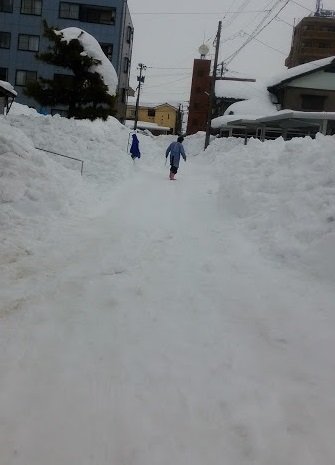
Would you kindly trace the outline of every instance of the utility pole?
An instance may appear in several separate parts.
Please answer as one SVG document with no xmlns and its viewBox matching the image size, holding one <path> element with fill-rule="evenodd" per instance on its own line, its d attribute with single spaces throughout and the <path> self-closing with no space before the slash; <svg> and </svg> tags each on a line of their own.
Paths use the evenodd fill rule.
<svg viewBox="0 0 335 465">
<path fill-rule="evenodd" d="M 222 27 L 222 21 L 220 21 L 218 27 L 216 38 L 216 44 L 214 64 L 213 69 L 213 73 L 211 81 L 210 93 L 209 98 L 209 102 L 208 115 L 206 132 L 205 145 L 204 150 L 208 147 L 210 139 L 211 123 L 212 117 L 213 107 L 215 96 L 215 87 L 217 70 L 219 53 L 220 44 Z"/>
<path fill-rule="evenodd" d="M 147 67 L 143 64 L 141 62 L 138 66 L 138 68 L 140 71 L 139 77 L 138 75 L 137 78 L 138 83 L 139 81 L 138 87 L 138 91 L 136 103 L 135 114 L 134 130 L 138 129 L 137 128 L 138 120 L 139 100 L 140 98 L 141 86 L 143 82 L 144 84 L 145 77 L 143 76 L 143 72 L 145 71 Z"/>
</svg>

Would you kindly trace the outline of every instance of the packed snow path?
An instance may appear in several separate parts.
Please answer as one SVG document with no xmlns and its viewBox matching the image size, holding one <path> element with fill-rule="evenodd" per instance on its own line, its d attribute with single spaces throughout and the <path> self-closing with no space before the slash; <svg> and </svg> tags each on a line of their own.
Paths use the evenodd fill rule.
<svg viewBox="0 0 335 465">
<path fill-rule="evenodd" d="M 257 247 L 242 237 L 230 218 L 223 216 L 217 206 L 216 182 L 210 170 L 194 162 L 183 167 L 176 183 L 168 181 L 166 172 L 140 170 L 135 176 L 114 190 L 109 204 L 92 215 L 61 225 L 53 242 L 38 256 L 28 256 L 13 265 L 2 290 L 1 316 L 0 465 L 299 465 L 329 464 L 334 462 L 335 448 L 333 439 L 335 406 L 334 388 L 334 315 L 329 306 L 332 291 L 321 284 L 260 257 Z"/>
</svg>

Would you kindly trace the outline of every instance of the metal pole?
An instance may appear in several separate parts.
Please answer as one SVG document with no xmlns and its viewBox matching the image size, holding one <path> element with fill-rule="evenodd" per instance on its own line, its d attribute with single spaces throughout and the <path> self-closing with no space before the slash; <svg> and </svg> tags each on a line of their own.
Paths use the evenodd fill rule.
<svg viewBox="0 0 335 465">
<path fill-rule="evenodd" d="M 138 120 L 139 100 L 140 98 L 141 86 L 142 82 L 144 82 L 144 76 L 143 78 L 142 73 L 146 68 L 146 66 L 141 63 L 139 65 L 140 74 L 137 78 L 139 82 L 138 88 L 138 92 L 136 102 L 135 115 L 134 130 L 138 129 L 137 128 Z"/>
<path fill-rule="evenodd" d="M 214 63 L 213 72 L 211 83 L 211 86 L 209 100 L 209 105 L 207 123 L 205 143 L 205 149 L 208 147 L 210 140 L 211 123 L 212 117 L 213 106 L 215 97 L 215 89 L 216 77 L 218 62 L 219 53 L 221 36 L 222 26 L 222 21 L 220 21 L 218 27 L 216 38 L 216 47 Z"/>
</svg>

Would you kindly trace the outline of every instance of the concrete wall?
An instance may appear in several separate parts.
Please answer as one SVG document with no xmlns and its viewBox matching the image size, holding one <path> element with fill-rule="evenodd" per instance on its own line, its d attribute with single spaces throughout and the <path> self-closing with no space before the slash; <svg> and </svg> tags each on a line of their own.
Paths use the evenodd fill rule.
<svg viewBox="0 0 335 465">
<path fill-rule="evenodd" d="M 335 90 L 335 72 L 328 72 L 322 69 L 321 71 L 298 78 L 291 82 L 290 83 L 290 87 L 294 87 L 310 89 L 321 90 L 327 89 L 328 90 Z"/>
</svg>

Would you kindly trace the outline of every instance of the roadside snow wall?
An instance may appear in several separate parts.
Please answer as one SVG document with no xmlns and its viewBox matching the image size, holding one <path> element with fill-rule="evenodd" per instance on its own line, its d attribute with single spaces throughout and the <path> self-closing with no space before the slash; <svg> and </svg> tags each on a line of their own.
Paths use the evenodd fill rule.
<svg viewBox="0 0 335 465">
<path fill-rule="evenodd" d="M 239 144 L 232 144 L 230 139 L 216 139 L 205 154 L 212 163 L 218 164 L 220 175 L 220 188 L 219 197 L 220 205 L 224 213 L 237 219 L 240 228 L 247 232 L 249 238 L 257 241 L 262 252 L 278 258 L 284 262 L 297 262 L 317 274 L 334 280 L 335 274 L 335 138 L 319 135 L 315 141 L 307 137 L 284 142 L 283 138 L 263 143 L 253 138 L 246 147 L 241 140 Z"/>
</svg>

